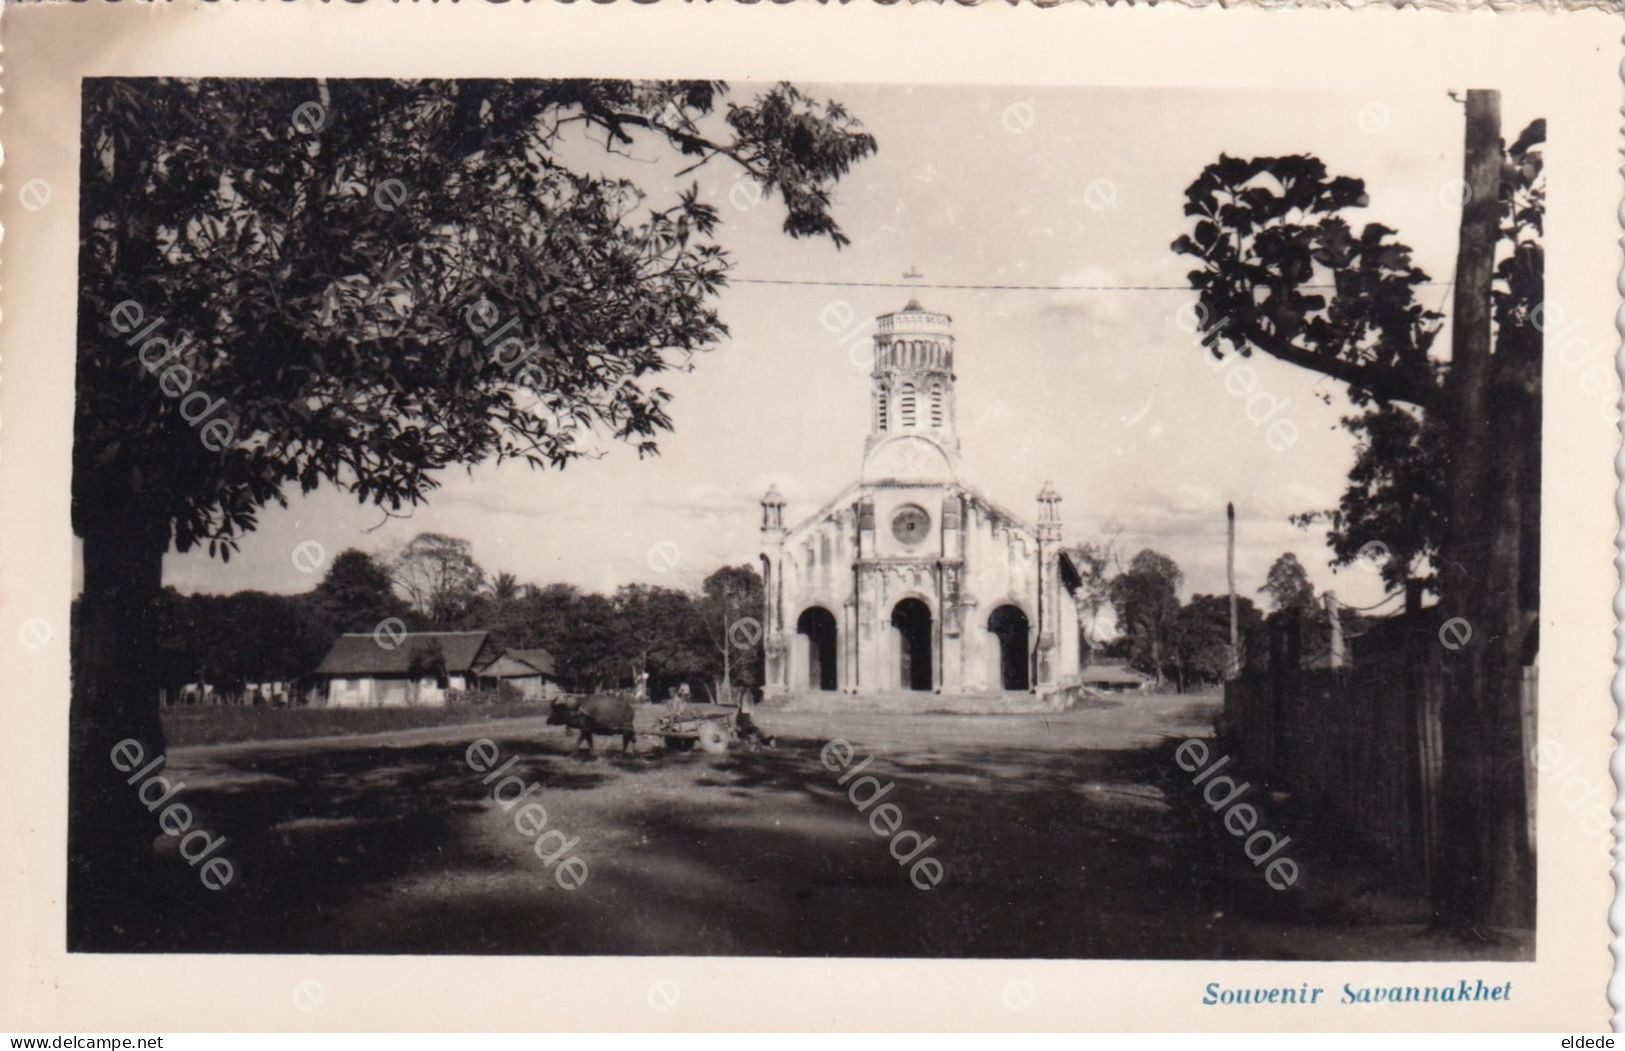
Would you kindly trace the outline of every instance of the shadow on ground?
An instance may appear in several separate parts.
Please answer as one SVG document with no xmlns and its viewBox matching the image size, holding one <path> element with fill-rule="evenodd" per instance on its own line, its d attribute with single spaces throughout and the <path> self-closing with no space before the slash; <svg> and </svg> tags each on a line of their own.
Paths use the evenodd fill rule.
<svg viewBox="0 0 1625 1051">
<path fill-rule="evenodd" d="M 239 878 L 217 895 L 202 889 L 177 857 L 167 867 L 177 878 L 135 912 L 112 919 L 85 948 L 133 951 L 528 954 L 639 954 L 1055 958 L 1436 958 L 1436 950 L 1414 943 L 1381 952 L 1393 929 L 1350 939 L 1346 917 L 1283 908 L 1277 915 L 1240 915 L 1212 841 L 1189 833 L 1189 815 L 1173 813 L 1160 788 L 1156 749 L 1102 750 L 1051 744 L 981 746 L 955 739 L 877 754 L 859 776 L 875 775 L 911 830 L 930 842 L 917 858 L 938 858 L 946 875 L 939 887 L 922 891 L 819 757 L 823 740 L 781 735 L 776 749 L 712 755 L 650 752 L 578 760 L 557 731 L 523 733 L 491 727 L 498 749 L 527 786 L 591 871 L 585 886 L 567 891 L 465 761 L 465 739 L 396 746 L 179 750 L 172 759 L 201 825 L 224 834 Z"/>
</svg>

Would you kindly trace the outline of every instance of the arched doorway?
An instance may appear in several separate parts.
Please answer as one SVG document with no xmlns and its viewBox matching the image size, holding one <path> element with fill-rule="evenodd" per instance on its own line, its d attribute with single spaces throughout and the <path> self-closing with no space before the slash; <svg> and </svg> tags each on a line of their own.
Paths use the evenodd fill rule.
<svg viewBox="0 0 1625 1051">
<path fill-rule="evenodd" d="M 1029 667 L 1029 621 L 1025 613 L 1014 605 L 1007 604 L 997 607 L 990 616 L 987 629 L 997 638 L 999 648 L 1001 685 L 1004 690 L 1027 690 L 1030 684 Z"/>
<path fill-rule="evenodd" d="M 804 611 L 797 620 L 796 631 L 808 638 L 808 654 L 807 683 L 810 689 L 833 691 L 837 689 L 837 629 L 835 617 L 826 609 L 815 606 Z"/>
<path fill-rule="evenodd" d="M 906 689 L 928 691 L 933 688 L 932 632 L 932 617 L 929 607 L 919 599 L 909 598 L 901 601 L 893 608 L 891 623 L 899 633 L 900 675 L 899 683 Z"/>
</svg>

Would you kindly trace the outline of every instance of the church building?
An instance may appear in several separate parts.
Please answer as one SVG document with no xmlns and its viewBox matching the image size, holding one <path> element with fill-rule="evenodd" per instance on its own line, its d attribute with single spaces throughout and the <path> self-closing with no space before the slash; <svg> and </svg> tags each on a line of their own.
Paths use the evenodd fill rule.
<svg viewBox="0 0 1625 1051">
<path fill-rule="evenodd" d="M 775 486 L 762 498 L 761 556 L 764 590 L 765 699 L 840 693 L 873 698 L 876 710 L 910 706 L 910 695 L 939 694 L 942 708 L 991 711 L 1062 706 L 1065 688 L 1077 684 L 1079 668 L 1078 574 L 1061 547 L 1060 496 L 1048 482 L 1037 495 L 1037 522 L 1031 526 L 961 479 L 951 318 L 910 301 L 902 310 L 877 318 L 871 385 L 870 425 L 859 478 L 805 521 L 785 527 L 783 498 Z"/>
</svg>

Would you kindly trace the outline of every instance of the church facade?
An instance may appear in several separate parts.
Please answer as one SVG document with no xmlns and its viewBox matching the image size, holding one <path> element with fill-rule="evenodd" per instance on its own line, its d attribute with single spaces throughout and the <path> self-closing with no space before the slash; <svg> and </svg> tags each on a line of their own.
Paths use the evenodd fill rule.
<svg viewBox="0 0 1625 1051">
<path fill-rule="evenodd" d="M 1029 525 L 960 479 L 952 319 L 913 302 L 876 320 L 869 428 L 859 478 L 807 519 L 786 527 L 783 496 L 773 487 L 761 500 L 761 564 L 764 582 L 765 699 L 821 692 L 881 696 L 909 691 L 1010 698 L 1012 694 L 1051 695 L 1078 681 L 1080 639 L 1074 594 L 1079 577 L 1061 547 L 1060 496 L 1048 482 L 1037 495 L 1037 520 Z"/>
</svg>

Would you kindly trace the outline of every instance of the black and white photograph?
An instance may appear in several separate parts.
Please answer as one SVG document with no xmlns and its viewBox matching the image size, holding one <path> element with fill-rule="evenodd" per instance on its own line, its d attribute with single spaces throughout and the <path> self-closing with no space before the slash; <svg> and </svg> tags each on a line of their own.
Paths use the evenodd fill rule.
<svg viewBox="0 0 1625 1051">
<path fill-rule="evenodd" d="M 70 934 L 76 949 L 132 951 L 1338 959 L 1523 958 L 1533 930 L 1532 732 L 1538 643 L 1545 118 L 1492 89 L 1396 98 L 692 81 L 107 79 L 84 83 L 74 512 L 84 571 L 76 608 Z"/>
<path fill-rule="evenodd" d="M 401 61 L 335 36 L 296 61 L 277 30 L 254 61 L 159 44 L 141 62 L 82 61 L 54 84 L 48 144 L 11 161 L 8 267 L 38 260 L 5 297 L 11 359 L 50 302 L 49 371 L 5 382 L 5 471 L 35 543 L 5 551 L 13 580 L 39 566 L 39 588 L 6 599 L 6 645 L 19 657 L 9 756 L 26 862 L 28 941 L 72 974 L 216 973 L 222 1011 L 278 1003 L 270 1028 L 330 1024 L 375 996 L 400 996 L 402 1026 L 522 980 L 606 1006 L 606 1027 L 821 1026 L 779 996 L 847 1003 L 854 980 L 897 1013 L 851 1024 L 948 1025 L 960 1000 L 990 1026 L 1480 1028 L 1597 1014 L 1608 931 L 1599 889 L 1615 850 L 1607 691 L 1608 462 L 1617 450 L 1619 383 L 1599 302 L 1618 298 L 1594 245 L 1617 254 L 1614 208 L 1578 170 L 1594 109 L 1567 109 L 1522 66 L 1472 61 L 1398 77 L 1207 76 L 1057 78 L 1060 44 L 979 72 L 961 24 L 894 19 L 843 63 L 758 52 L 742 77 L 712 52 L 610 44 L 609 15 L 575 8 L 547 60 L 479 59 L 447 11 L 402 16 L 449 29 L 446 61 Z M 213 33 L 279 19 L 212 8 Z M 882 41 L 922 49 L 884 70 Z"/>
</svg>

